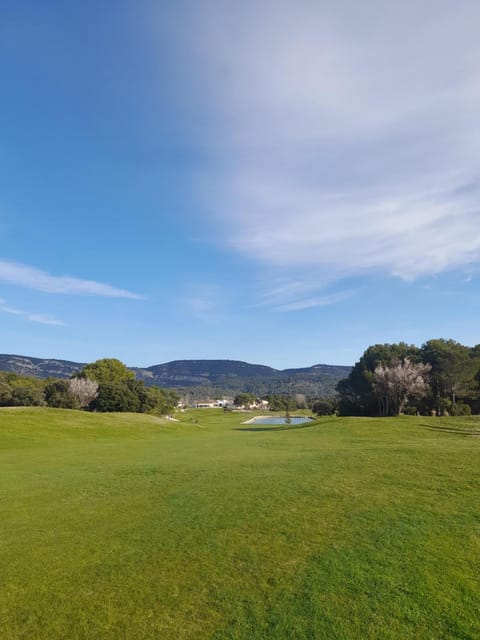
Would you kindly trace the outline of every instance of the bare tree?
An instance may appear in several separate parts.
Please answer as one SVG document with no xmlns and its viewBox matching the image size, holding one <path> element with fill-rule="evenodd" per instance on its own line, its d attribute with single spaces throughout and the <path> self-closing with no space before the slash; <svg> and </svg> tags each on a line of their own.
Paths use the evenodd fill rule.
<svg viewBox="0 0 480 640">
<path fill-rule="evenodd" d="M 431 365 L 419 363 L 412 363 L 407 357 L 403 360 L 388 366 L 381 364 L 375 368 L 373 378 L 373 386 L 379 405 L 379 409 L 380 415 L 401 414 L 404 410 L 409 400 L 414 397 L 424 397 L 429 389 L 425 377 L 431 369 Z"/>
<path fill-rule="evenodd" d="M 81 408 L 87 408 L 96 397 L 98 392 L 98 383 L 88 378 L 76 377 L 69 380 L 69 391 L 78 401 Z"/>
<path fill-rule="evenodd" d="M 294 397 L 296 402 L 299 409 L 304 409 L 308 408 L 305 395 L 300 393 L 296 393 Z"/>
</svg>

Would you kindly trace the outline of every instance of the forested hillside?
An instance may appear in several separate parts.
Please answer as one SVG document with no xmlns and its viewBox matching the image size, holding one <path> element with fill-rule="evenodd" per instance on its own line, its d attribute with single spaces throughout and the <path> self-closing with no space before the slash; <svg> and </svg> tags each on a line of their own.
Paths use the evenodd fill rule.
<svg viewBox="0 0 480 640">
<path fill-rule="evenodd" d="M 131 367 L 138 379 L 143 380 L 147 386 L 186 390 L 199 396 L 208 395 L 235 394 L 239 392 L 250 392 L 260 396 L 271 393 L 288 394 L 302 394 L 312 397 L 330 396 L 334 394 L 337 383 L 350 372 L 352 367 L 320 364 L 307 368 L 279 370 L 267 366 L 232 360 L 178 360 L 145 368 Z M 67 379 L 84 368 L 85 364 L 53 359 L 43 359 L 14 355 L 0 355 L 0 371 L 4 371 L 41 378 L 54 377 Z"/>
</svg>

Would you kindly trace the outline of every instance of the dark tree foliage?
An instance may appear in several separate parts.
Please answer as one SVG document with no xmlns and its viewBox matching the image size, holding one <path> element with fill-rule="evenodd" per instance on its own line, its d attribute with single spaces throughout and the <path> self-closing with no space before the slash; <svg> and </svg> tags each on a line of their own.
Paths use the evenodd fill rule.
<svg viewBox="0 0 480 640">
<path fill-rule="evenodd" d="M 12 388 L 5 379 L 3 375 L 0 378 L 0 406 L 11 406 L 12 402 Z"/>
<path fill-rule="evenodd" d="M 294 397 L 287 395 L 270 394 L 265 398 L 269 403 L 269 407 L 271 411 L 291 411 L 299 408 L 297 401 Z"/>
<path fill-rule="evenodd" d="M 100 384 L 94 406 L 97 411 L 104 412 L 140 412 L 141 400 L 135 390 L 130 387 L 126 382 L 113 383 Z"/>
<path fill-rule="evenodd" d="M 373 345 L 366 350 L 347 378 L 339 382 L 337 389 L 339 400 L 339 411 L 341 415 L 385 415 L 385 393 L 380 391 L 380 384 L 375 384 L 375 372 L 385 368 L 401 367 L 407 361 L 414 365 L 426 365 L 430 369 L 423 369 L 426 389 L 424 394 L 418 394 L 414 401 L 415 405 L 401 403 L 400 409 L 410 413 L 464 415 L 471 411 L 480 412 L 480 345 L 470 348 L 452 340 L 437 339 L 428 341 L 420 348 L 405 343 Z M 395 407 L 391 406 L 391 412 L 395 412 Z"/>
<path fill-rule="evenodd" d="M 49 407 L 71 409 L 78 409 L 80 405 L 78 401 L 70 391 L 69 386 L 69 382 L 66 380 L 49 380 L 45 385 L 44 393 L 46 402 Z"/>
<path fill-rule="evenodd" d="M 389 366 L 408 357 L 411 362 L 416 363 L 421 361 L 420 349 L 413 345 L 402 342 L 397 344 L 377 344 L 369 347 L 355 365 L 347 378 L 339 382 L 337 386 L 337 392 L 339 396 L 339 412 L 343 415 L 376 415 L 378 410 L 378 401 L 373 386 L 373 377 L 375 369 L 380 365 Z"/>
<path fill-rule="evenodd" d="M 41 406 L 45 404 L 42 390 L 29 385 L 24 386 L 17 386 L 12 389 L 12 406 Z"/>
<path fill-rule="evenodd" d="M 45 404 L 43 389 L 44 383 L 40 380 L 12 373 L 0 373 L 0 406 L 40 406 Z"/>
<path fill-rule="evenodd" d="M 312 408 L 312 412 L 320 416 L 332 415 L 336 413 L 338 406 L 338 400 L 334 397 L 329 398 L 325 398 L 317 400 L 313 403 Z"/>
<path fill-rule="evenodd" d="M 422 347 L 422 359 L 431 366 L 430 381 L 430 406 L 439 415 L 446 412 L 452 414 L 452 408 L 459 400 L 468 402 L 474 401 L 477 394 L 478 385 L 475 376 L 478 372 L 480 367 L 480 359 L 477 348 L 471 349 L 453 340 L 436 339 L 427 341 Z"/>
<path fill-rule="evenodd" d="M 123 382 L 135 380 L 135 374 L 126 367 L 120 360 L 112 358 L 105 358 L 86 365 L 80 373 L 81 376 L 89 378 L 95 381 L 100 385 L 111 384 L 118 384 Z"/>
<path fill-rule="evenodd" d="M 177 395 L 173 392 L 155 387 L 145 387 L 144 382 L 139 380 L 129 379 L 117 383 L 109 384 L 100 384 L 98 390 L 98 395 L 94 402 L 94 407 L 97 411 L 104 412 L 125 412 L 148 413 L 160 415 L 165 415 L 172 412 L 178 401 Z"/>
<path fill-rule="evenodd" d="M 174 391 L 158 388 L 160 387 L 150 387 L 146 389 L 148 396 L 148 402 L 144 405 L 149 408 L 146 410 L 150 413 L 161 415 L 166 415 L 172 413 L 179 401 L 179 396 Z"/>
<path fill-rule="evenodd" d="M 135 374 L 131 371 L 121 362 L 115 359 L 102 359 L 85 366 L 80 375 L 98 382 L 98 394 L 92 405 L 95 410 L 102 412 L 131 412 L 165 414 L 171 412 L 178 401 L 177 396 L 166 390 L 153 387 L 146 388 L 144 381 L 135 379 Z"/>
<path fill-rule="evenodd" d="M 255 401 L 255 395 L 252 393 L 240 393 L 235 396 L 234 401 L 234 405 L 238 407 L 244 406 L 248 406 L 254 403 Z"/>
</svg>

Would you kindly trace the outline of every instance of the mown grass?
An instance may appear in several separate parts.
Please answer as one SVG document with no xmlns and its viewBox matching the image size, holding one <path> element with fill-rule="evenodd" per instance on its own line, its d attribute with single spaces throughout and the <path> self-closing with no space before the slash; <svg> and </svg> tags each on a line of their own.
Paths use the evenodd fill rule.
<svg viewBox="0 0 480 640">
<path fill-rule="evenodd" d="M 141 415 L 99 415 L 70 411 L 38 409 L 0 410 L 0 636 L 1 640 L 206 639 L 222 640 L 299 639 L 480 639 L 480 420 L 475 418 L 323 419 L 304 428 L 252 430 L 242 415 L 210 410 L 185 413 L 179 424 Z"/>
</svg>

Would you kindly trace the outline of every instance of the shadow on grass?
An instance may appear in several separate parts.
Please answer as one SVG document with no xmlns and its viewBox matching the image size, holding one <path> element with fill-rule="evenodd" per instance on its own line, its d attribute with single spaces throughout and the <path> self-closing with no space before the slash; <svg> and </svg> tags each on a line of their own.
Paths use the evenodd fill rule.
<svg viewBox="0 0 480 640">
<path fill-rule="evenodd" d="M 306 423 L 305 424 L 295 425 L 287 425 L 273 426 L 267 427 L 269 426 L 257 427 L 237 427 L 232 430 L 242 431 L 257 432 L 279 431 L 299 429 L 309 428 L 315 425 L 314 424 Z"/>
<path fill-rule="evenodd" d="M 426 424 L 422 424 L 418 427 L 430 430 L 443 432 L 453 434 L 462 435 L 475 436 L 480 437 L 480 430 L 458 429 L 452 427 L 434 426 Z"/>
</svg>

